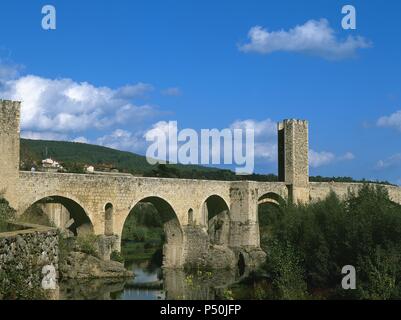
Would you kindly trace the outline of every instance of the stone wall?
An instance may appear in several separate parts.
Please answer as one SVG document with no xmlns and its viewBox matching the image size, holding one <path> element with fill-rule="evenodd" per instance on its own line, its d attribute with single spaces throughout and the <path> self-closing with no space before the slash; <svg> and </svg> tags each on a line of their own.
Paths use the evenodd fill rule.
<svg viewBox="0 0 401 320">
<path fill-rule="evenodd" d="M 308 121 L 291 119 L 278 123 L 278 154 L 279 180 L 284 182 L 288 185 L 290 185 L 290 195 L 293 201 L 298 202 L 308 202 L 309 167 L 308 154 L 309 150 L 308 143 Z"/>
<path fill-rule="evenodd" d="M 49 265 L 53 265 L 58 274 L 59 249 L 58 246 L 58 234 L 57 229 L 29 224 L 20 224 L 18 225 L 26 229 L 18 231 L 0 233 L 0 285 L 5 285 L 7 290 L 7 281 L 11 282 L 13 286 L 19 285 L 19 290 L 37 290 L 41 288 L 41 283 L 44 276 L 42 273 L 42 267 Z"/>
<path fill-rule="evenodd" d="M 349 192 L 356 192 L 364 185 L 361 183 L 347 183 L 325 182 L 310 182 L 310 201 L 316 201 L 321 200 L 325 198 L 332 192 L 336 193 L 340 198 L 345 198 Z M 390 199 L 396 203 L 401 204 L 401 188 L 396 186 L 380 185 L 387 189 L 389 193 Z"/>
<path fill-rule="evenodd" d="M 20 102 L 16 102 L 4 100 L 0 100 L 0 178 L 0 192 L 5 192 L 5 196 L 12 207 L 16 207 L 18 203 L 18 199 L 16 190 L 18 181 L 20 142 Z"/>
</svg>

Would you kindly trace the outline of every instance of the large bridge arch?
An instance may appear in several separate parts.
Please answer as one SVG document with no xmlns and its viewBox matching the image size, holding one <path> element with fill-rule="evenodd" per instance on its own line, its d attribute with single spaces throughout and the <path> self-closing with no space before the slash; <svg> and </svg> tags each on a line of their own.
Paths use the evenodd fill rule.
<svg viewBox="0 0 401 320">
<path fill-rule="evenodd" d="M 283 209 L 287 202 L 282 196 L 274 192 L 269 191 L 264 194 L 259 195 L 258 199 L 257 212 L 257 218 L 259 230 L 259 244 L 264 250 L 268 250 L 265 244 L 268 238 L 269 234 L 270 226 L 278 217 L 282 215 Z"/>
<path fill-rule="evenodd" d="M 59 193 L 53 193 L 45 195 L 38 195 L 32 200 L 26 202 L 21 206 L 19 207 L 18 214 L 20 216 L 24 215 L 31 208 L 37 207 L 45 214 L 46 214 L 50 221 L 55 224 L 58 228 L 70 230 L 75 235 L 94 233 L 94 224 L 82 203 L 74 197 L 63 195 Z"/>
<path fill-rule="evenodd" d="M 202 203 L 202 214 L 204 223 L 207 228 L 209 236 L 209 239 L 212 244 L 225 245 L 229 244 L 230 213 L 229 207 L 229 203 L 221 196 L 216 194 L 212 194 L 207 197 Z"/>
<path fill-rule="evenodd" d="M 203 198 L 201 202 L 202 217 L 203 221 L 207 226 L 207 221 L 211 218 L 220 213 L 223 211 L 229 211 L 230 206 L 230 202 L 222 196 L 216 193 L 217 194 L 210 194 Z"/>
<path fill-rule="evenodd" d="M 165 199 L 159 196 L 148 196 L 135 201 L 133 203 L 130 207 L 128 214 L 120 220 L 120 224 L 118 227 L 118 234 L 121 238 L 125 225 L 129 217 L 134 214 L 134 209 L 141 203 L 149 203 L 156 209 L 162 220 L 165 237 L 165 242 L 163 246 L 163 267 L 168 268 L 173 268 L 182 267 L 184 263 L 184 235 L 181 224 L 176 211 L 170 203 Z"/>
</svg>

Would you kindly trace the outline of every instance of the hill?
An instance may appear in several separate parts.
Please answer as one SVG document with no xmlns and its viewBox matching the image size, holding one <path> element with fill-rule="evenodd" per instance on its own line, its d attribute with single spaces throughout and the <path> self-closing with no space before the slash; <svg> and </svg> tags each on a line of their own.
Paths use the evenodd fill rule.
<svg viewBox="0 0 401 320">
<path fill-rule="evenodd" d="M 21 146 L 20 151 L 21 161 L 20 166 L 21 170 L 29 170 L 33 167 L 39 167 L 43 159 L 50 157 L 61 163 L 67 172 L 80 173 L 84 173 L 84 165 L 93 165 L 97 171 L 108 171 L 112 169 L 117 169 L 121 172 L 128 173 L 138 176 L 179 178 L 234 181 L 239 180 L 264 181 L 278 181 L 278 177 L 273 174 L 264 175 L 260 174 L 255 174 L 247 176 L 237 176 L 233 171 L 196 165 L 166 164 L 150 165 L 144 156 L 129 152 L 121 151 L 102 146 L 73 142 L 21 139 Z M 340 182 L 372 182 L 364 180 L 355 180 L 350 177 L 323 177 L 319 176 L 315 177 L 310 176 L 310 181 L 321 182 L 327 182 L 331 181 Z M 386 181 L 373 181 L 377 183 L 390 184 Z"/>
<path fill-rule="evenodd" d="M 21 162 L 20 166 L 22 170 L 29 170 L 33 167 L 39 167 L 43 159 L 50 157 L 61 163 L 68 172 L 83 173 L 85 165 L 93 165 L 96 170 L 105 171 L 112 169 L 117 169 L 121 172 L 128 173 L 138 176 L 167 177 L 197 179 L 230 180 L 229 181 L 242 179 L 238 176 L 233 171 L 194 165 L 169 164 L 165 165 L 151 165 L 147 162 L 146 157 L 129 152 L 121 151 L 101 146 L 74 142 L 37 140 L 21 139 Z M 254 175 L 254 179 L 266 181 L 277 181 L 276 175 Z"/>
</svg>

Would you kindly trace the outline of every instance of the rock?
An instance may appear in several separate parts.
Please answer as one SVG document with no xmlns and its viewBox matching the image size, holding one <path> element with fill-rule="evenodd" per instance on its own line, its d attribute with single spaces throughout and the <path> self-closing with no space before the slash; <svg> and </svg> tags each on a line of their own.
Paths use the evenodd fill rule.
<svg viewBox="0 0 401 320">
<path fill-rule="evenodd" d="M 93 256 L 80 252 L 74 252 L 76 251 L 70 253 L 66 260 L 66 263 L 60 264 L 60 271 L 62 278 L 76 279 L 97 278 L 119 278 L 132 277 L 134 273 L 125 269 L 123 264 L 115 261 L 105 261 Z"/>
<path fill-rule="evenodd" d="M 217 245 L 211 245 L 207 253 L 206 263 L 209 268 L 216 269 L 233 269 L 236 267 L 237 263 L 235 255 L 233 251 L 225 246 Z"/>
</svg>

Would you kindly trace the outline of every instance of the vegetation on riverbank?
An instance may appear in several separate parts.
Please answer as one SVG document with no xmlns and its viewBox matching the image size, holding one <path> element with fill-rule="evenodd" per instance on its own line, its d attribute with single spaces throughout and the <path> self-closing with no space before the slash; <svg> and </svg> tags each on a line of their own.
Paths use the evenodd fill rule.
<svg viewBox="0 0 401 320">
<path fill-rule="evenodd" d="M 9 226 L 8 222 L 11 221 L 15 220 L 16 212 L 13 208 L 10 207 L 9 203 L 4 197 L 2 193 L 0 191 L 0 232 L 4 232 L 8 231 Z"/>
<path fill-rule="evenodd" d="M 163 224 L 163 218 L 152 205 L 145 203 L 139 203 L 134 209 L 127 219 L 124 226 L 122 234 L 122 255 L 127 262 L 149 260 L 161 265 L 162 255 L 162 249 L 165 239 Z"/>
<path fill-rule="evenodd" d="M 294 299 L 344 299 L 401 299 L 401 206 L 392 202 L 384 187 L 366 185 L 358 192 L 349 194 L 347 199 L 341 200 L 333 193 L 323 200 L 308 205 L 289 205 L 278 209 L 270 206 L 260 207 L 260 214 L 262 245 L 267 253 L 266 263 L 253 280 L 247 279 L 248 285 L 260 291 L 257 298 Z M 344 265 L 353 265 L 356 270 L 356 290 L 343 290 L 340 282 L 344 276 L 341 272 Z"/>
</svg>

